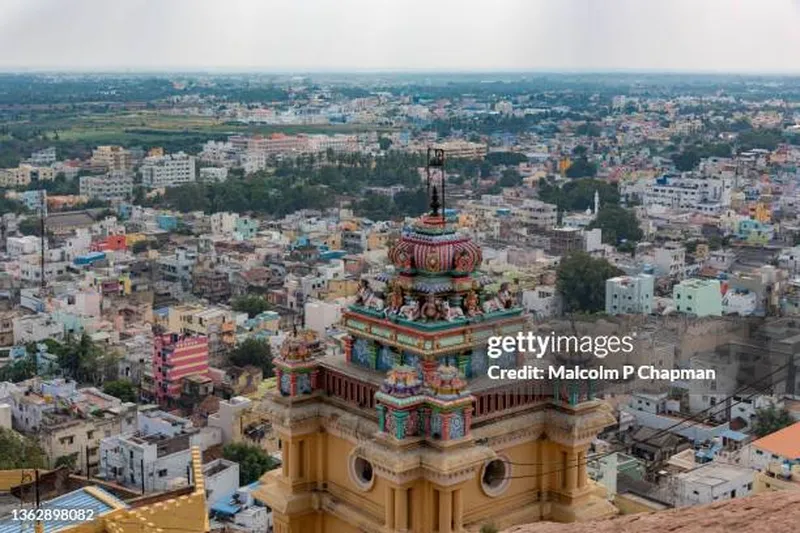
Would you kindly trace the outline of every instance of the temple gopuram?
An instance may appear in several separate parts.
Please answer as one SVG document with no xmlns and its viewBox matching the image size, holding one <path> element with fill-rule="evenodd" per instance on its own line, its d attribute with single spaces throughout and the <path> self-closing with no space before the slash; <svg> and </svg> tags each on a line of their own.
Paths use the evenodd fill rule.
<svg viewBox="0 0 800 533">
<path fill-rule="evenodd" d="M 615 422 L 606 403 L 593 398 L 591 383 L 489 380 L 486 373 L 490 364 L 512 369 L 525 363 L 521 354 L 509 353 L 495 360 L 487 357 L 487 339 L 497 335 L 514 335 L 526 327 L 526 316 L 506 284 L 493 294 L 483 289 L 491 282 L 480 274 L 482 249 L 457 231 L 445 207 L 445 153 L 430 149 L 427 168 L 430 211 L 409 227 L 388 253 L 394 272 L 378 279 L 380 289 L 363 280 L 356 300 L 343 314 L 342 325 L 348 334 L 343 355 L 321 354 L 316 339 L 297 330 L 275 361 L 278 389 L 263 405 L 281 439 L 283 468 L 263 475 L 257 497 L 272 507 L 275 533 L 407 532 L 454 533 L 491 524 L 498 528 L 543 520 L 570 522 L 606 517 L 616 512 L 601 489 L 586 477 L 589 445 L 603 428 Z"/>
</svg>

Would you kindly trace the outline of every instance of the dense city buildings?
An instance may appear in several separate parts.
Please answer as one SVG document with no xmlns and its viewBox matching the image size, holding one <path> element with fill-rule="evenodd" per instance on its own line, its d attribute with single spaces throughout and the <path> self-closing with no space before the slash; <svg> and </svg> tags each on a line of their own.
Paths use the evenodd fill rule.
<svg viewBox="0 0 800 533">
<path fill-rule="evenodd" d="M 33 499 L 36 467 L 42 502 L 90 502 L 103 519 L 86 527 L 122 531 L 130 519 L 149 530 L 281 533 L 313 531 L 449 532 L 496 531 L 530 522 L 577 522 L 615 515 L 712 505 L 800 487 L 796 445 L 800 298 L 799 87 L 792 78 L 599 74 L 309 75 L 154 74 L 149 75 L 0 75 L 0 115 L 8 125 L 0 134 L 0 441 L 11 450 L 0 474 L 0 494 L 19 506 Z M 0 513 L 0 529 L 12 519 Z"/>
</svg>

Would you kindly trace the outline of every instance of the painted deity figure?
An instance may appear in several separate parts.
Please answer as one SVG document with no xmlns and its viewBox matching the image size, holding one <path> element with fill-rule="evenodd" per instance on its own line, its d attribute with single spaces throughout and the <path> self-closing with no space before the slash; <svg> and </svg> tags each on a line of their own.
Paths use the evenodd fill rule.
<svg viewBox="0 0 800 533">
<path fill-rule="evenodd" d="M 481 311 L 478 297 L 475 291 L 470 291 L 466 296 L 464 305 L 465 313 L 468 317 L 474 317 L 481 314 Z"/>
<path fill-rule="evenodd" d="M 372 290 L 367 280 L 362 280 L 361 285 L 357 294 L 356 303 L 361 306 L 380 311 L 384 310 L 384 300 L 375 294 Z"/>
<path fill-rule="evenodd" d="M 508 309 L 513 307 L 514 301 L 514 297 L 509 287 L 508 282 L 502 283 L 497 295 L 498 302 L 503 309 Z"/>
<path fill-rule="evenodd" d="M 423 318 L 429 321 L 433 321 L 438 320 L 442 317 L 442 313 L 438 302 L 433 294 L 427 295 L 425 303 L 421 306 L 421 313 Z"/>
<path fill-rule="evenodd" d="M 401 310 L 404 304 L 404 300 L 402 288 L 401 289 L 400 285 L 395 283 L 392 288 L 392 290 L 388 298 L 388 303 L 387 312 L 391 314 L 398 314 Z"/>
<path fill-rule="evenodd" d="M 411 321 L 415 320 L 419 317 L 420 313 L 419 304 L 417 300 L 411 299 L 404 305 L 400 309 L 400 314 L 406 319 Z"/>
<path fill-rule="evenodd" d="M 442 313 L 444 317 L 447 321 L 452 321 L 460 318 L 464 318 L 464 313 L 460 306 L 450 306 L 450 303 L 446 300 L 444 300 L 441 305 Z"/>
</svg>

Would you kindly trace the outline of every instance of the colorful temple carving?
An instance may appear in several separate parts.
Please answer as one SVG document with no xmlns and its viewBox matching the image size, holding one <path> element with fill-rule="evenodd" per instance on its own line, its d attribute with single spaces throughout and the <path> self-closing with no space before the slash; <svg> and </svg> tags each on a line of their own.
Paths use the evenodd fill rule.
<svg viewBox="0 0 800 533">
<path fill-rule="evenodd" d="M 408 228 L 388 254 L 394 272 L 378 278 L 379 288 L 363 280 L 355 301 L 343 314 L 342 323 L 348 334 L 343 355 L 318 355 L 314 338 L 295 333 L 275 362 L 280 391 L 263 404 L 281 438 L 284 469 L 264 475 L 259 497 L 274 509 L 275 533 L 321 532 L 388 532 L 453 533 L 491 523 L 499 527 L 540 520 L 572 521 L 611 515 L 616 512 L 586 475 L 587 450 L 598 431 L 615 421 L 606 404 L 593 399 L 589 383 L 503 382 L 487 378 L 489 364 L 512 369 L 525 362 L 520 354 L 509 353 L 497 359 L 488 358 L 486 346 L 490 336 L 515 335 L 525 328 L 526 317 L 506 284 L 493 294 L 484 289 L 489 281 L 481 275 L 482 249 L 457 231 L 444 206 L 444 154 L 433 150 L 428 157 L 430 212 Z"/>
</svg>

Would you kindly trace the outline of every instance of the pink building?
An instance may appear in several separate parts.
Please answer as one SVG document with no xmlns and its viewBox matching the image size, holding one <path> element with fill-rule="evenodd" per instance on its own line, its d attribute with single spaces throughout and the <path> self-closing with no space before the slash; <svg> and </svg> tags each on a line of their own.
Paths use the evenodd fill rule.
<svg viewBox="0 0 800 533">
<path fill-rule="evenodd" d="M 193 336 L 174 333 L 168 333 L 154 338 L 154 344 L 152 364 L 155 388 L 154 395 L 160 405 L 173 405 L 180 397 L 183 378 L 190 375 L 200 375 L 208 378 L 209 372 L 208 349 L 208 339 L 204 336 Z"/>
</svg>

